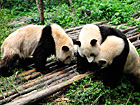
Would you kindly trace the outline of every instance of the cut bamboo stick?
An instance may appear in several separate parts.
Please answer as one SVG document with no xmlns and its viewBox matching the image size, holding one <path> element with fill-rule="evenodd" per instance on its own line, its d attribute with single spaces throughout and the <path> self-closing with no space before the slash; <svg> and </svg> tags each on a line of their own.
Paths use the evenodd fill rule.
<svg viewBox="0 0 140 105">
<path fill-rule="evenodd" d="M 81 29 L 82 29 L 82 28 L 84 25 L 76 27 L 73 28 L 70 28 L 65 30 L 66 32 L 66 33 L 71 31 L 75 31 Z M 99 25 L 109 22 L 107 21 L 100 21 L 102 22 L 97 22 L 91 24 L 93 24 Z"/>
<path fill-rule="evenodd" d="M 125 33 L 129 31 L 138 27 L 139 26 L 132 26 L 134 27 L 130 27 L 121 31 L 124 33 Z"/>
<path fill-rule="evenodd" d="M 133 42 L 140 39 L 140 34 L 134 36 L 127 38 L 132 42 Z"/>
<path fill-rule="evenodd" d="M 138 32 L 136 32 L 132 34 L 127 34 L 126 37 L 128 38 L 132 36 L 134 36 L 140 33 Z"/>
<path fill-rule="evenodd" d="M 31 103 L 43 98 L 46 96 L 50 95 L 60 90 L 66 86 L 71 84 L 72 82 L 80 79 L 83 78 L 88 75 L 93 74 L 91 73 L 84 73 L 86 74 L 82 74 L 78 75 L 67 81 L 65 81 L 59 84 L 53 86 L 49 88 L 44 88 L 46 89 L 42 90 L 39 91 L 26 96 L 20 97 L 19 99 L 15 100 L 14 101 L 4 105 L 23 105 Z"/>
<path fill-rule="evenodd" d="M 13 95 L 2 100 L 0 100 L 0 104 L 3 104 L 15 98 L 20 95 L 23 95 L 37 89 L 44 87 L 46 85 L 48 85 L 55 81 L 60 80 L 58 79 L 62 80 L 60 79 L 67 79 L 64 77 L 67 77 L 71 74 L 75 74 L 73 76 L 77 74 L 75 73 L 74 73 L 76 69 L 72 69 L 74 70 L 69 71 L 64 74 L 62 74 L 56 77 L 51 78 L 53 79 L 49 79 L 49 80 L 44 82 L 40 84 L 38 84 L 29 88 L 25 89 L 22 91 Z M 70 79 L 70 78 L 69 77 L 69 79 Z"/>
<path fill-rule="evenodd" d="M 125 34 L 125 35 L 134 33 L 135 32 L 139 29 L 138 28 L 134 28 L 136 29 L 131 30 L 126 33 Z"/>
<path fill-rule="evenodd" d="M 31 70 L 29 70 L 18 75 L 18 77 L 24 76 L 34 72 L 37 70 L 33 69 Z"/>
<path fill-rule="evenodd" d="M 75 65 L 72 66 L 67 68 L 63 70 L 50 75 L 46 76 L 43 77 L 38 80 L 36 80 L 36 81 L 25 84 L 22 85 L 17 87 L 18 90 L 25 90 L 23 89 L 28 88 L 34 85 L 42 82 L 50 79 L 53 77 L 57 77 L 56 76 L 66 72 L 69 70 L 74 68 L 75 67 L 77 66 Z M 9 93 L 9 96 L 16 93 L 16 91 L 14 90 L 10 90 L 12 91 L 9 91 L 7 95 L 7 92 L 5 92 L 3 93 L 6 98 L 8 95 Z M 0 93 L 0 98 L 4 98 L 3 97 Z"/>
</svg>

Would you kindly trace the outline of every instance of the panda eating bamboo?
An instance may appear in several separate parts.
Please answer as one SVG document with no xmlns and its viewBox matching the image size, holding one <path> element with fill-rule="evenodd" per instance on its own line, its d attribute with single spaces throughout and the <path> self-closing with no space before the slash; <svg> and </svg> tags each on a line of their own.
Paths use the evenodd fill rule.
<svg viewBox="0 0 140 105">
<path fill-rule="evenodd" d="M 73 41 L 72 40 L 59 25 L 55 24 L 51 24 L 46 26 L 33 25 L 29 25 L 16 30 L 16 31 L 10 34 L 4 41 L 1 47 L 2 55 L 3 55 L 0 61 L 0 75 L 3 76 L 10 76 L 10 73 L 9 75 L 8 71 L 14 64 L 17 60 L 24 58 L 28 58 L 29 56 L 33 56 L 33 62 L 34 60 L 36 70 L 42 72 L 45 70 L 46 59 L 52 54 L 55 54 L 57 59 L 62 62 L 66 64 L 69 64 L 73 55 L 74 51 L 73 45 Z"/>
</svg>

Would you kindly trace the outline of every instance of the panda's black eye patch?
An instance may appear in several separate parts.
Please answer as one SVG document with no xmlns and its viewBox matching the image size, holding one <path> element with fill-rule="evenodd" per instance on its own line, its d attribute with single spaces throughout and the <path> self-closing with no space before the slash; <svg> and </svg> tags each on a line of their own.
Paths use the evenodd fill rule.
<svg viewBox="0 0 140 105">
<path fill-rule="evenodd" d="M 65 60 L 69 59 L 70 57 L 71 56 L 67 56 Z"/>
<path fill-rule="evenodd" d="M 95 56 L 92 52 L 90 55 L 91 56 Z"/>
</svg>

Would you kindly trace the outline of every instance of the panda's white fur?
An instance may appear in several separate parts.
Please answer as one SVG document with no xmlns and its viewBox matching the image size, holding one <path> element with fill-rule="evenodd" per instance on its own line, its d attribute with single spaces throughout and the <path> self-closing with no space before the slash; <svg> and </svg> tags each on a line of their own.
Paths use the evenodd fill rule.
<svg viewBox="0 0 140 105">
<path fill-rule="evenodd" d="M 112 63 L 114 58 L 119 55 L 120 55 L 124 48 L 125 44 L 123 40 L 123 39 L 120 38 L 115 36 L 108 36 L 105 41 L 101 44 L 100 48 L 100 52 L 99 52 L 98 56 L 95 57 L 95 62 L 99 63 L 97 62 L 102 61 L 106 61 L 106 63 L 102 66 L 107 66 L 111 64 Z"/>
<path fill-rule="evenodd" d="M 126 37 L 120 30 L 110 27 L 103 26 L 99 26 L 92 24 L 88 24 L 86 25 L 82 28 L 80 33 L 79 36 L 78 40 L 75 44 L 79 45 L 78 46 L 77 61 L 77 68 L 78 68 L 77 70 L 82 73 L 86 72 L 88 67 L 90 63 L 94 62 L 96 55 L 97 57 L 100 51 L 100 45 L 105 41 L 108 36 L 112 35 L 122 39 L 124 42 L 125 44 L 126 54 L 129 48 L 126 47 L 128 47 L 128 43 Z M 97 65 L 93 64 L 94 66 L 93 68 Z M 126 58 L 126 57 L 127 56 L 123 57 Z M 83 65 L 84 64 L 86 65 Z"/>
<path fill-rule="evenodd" d="M 104 61 L 105 61 L 102 65 L 102 66 L 107 67 L 108 67 L 112 65 L 112 64 L 114 65 L 113 66 L 109 72 L 115 72 L 113 76 L 112 75 L 108 75 L 108 76 L 113 77 L 116 79 L 117 80 L 116 77 L 121 75 L 121 71 L 125 73 L 126 74 L 130 75 L 132 77 L 131 80 L 133 80 L 134 86 L 135 84 L 137 89 L 138 88 L 140 87 L 140 60 L 139 55 L 134 46 L 129 40 L 128 38 L 127 41 L 128 39 L 129 49 L 128 55 L 126 61 L 124 65 L 120 65 L 122 62 L 123 64 L 122 58 L 117 56 L 119 56 L 121 54 L 124 49 L 125 45 L 124 41 L 122 39 L 115 36 L 108 36 L 105 41 L 101 44 L 100 51 L 98 55 L 95 59 L 95 60 L 98 64 Z M 113 64 L 114 60 L 116 56 L 117 58 L 118 57 L 119 61 L 118 59 L 118 61 Z M 108 81 L 113 80 L 111 77 L 110 80 L 106 80 Z M 119 72 L 119 74 L 116 74 L 115 73 L 117 73 L 118 70 Z M 105 69 L 107 70 L 109 68 Z M 117 81 L 113 81 L 116 82 L 117 82 Z M 123 66 L 123 68 L 121 67 Z"/>
<path fill-rule="evenodd" d="M 56 54 L 56 58 L 63 62 L 63 63 L 67 64 L 71 62 L 71 57 L 73 56 L 74 52 L 73 42 L 72 40 L 59 25 L 55 24 L 51 24 L 51 25 L 44 26 L 36 25 L 29 25 L 16 30 L 16 31 L 10 34 L 4 41 L 1 47 L 2 54 L 3 54 L 0 65 L 0 72 L 5 72 L 2 70 L 11 68 L 8 66 L 12 66 L 15 61 L 19 58 L 26 58 L 30 56 L 34 56 L 34 57 L 38 65 L 39 65 L 39 62 L 41 63 L 41 62 L 43 58 L 43 62 L 42 63 L 45 63 L 45 59 L 52 54 Z M 39 59 L 41 60 L 39 61 L 36 60 Z M 7 70 L 5 70 L 6 73 Z M 2 74 L 5 75 L 5 73 Z M 6 66 L 7 64 L 7 68 Z M 37 56 L 39 57 L 36 57 Z M 1 73 L 0 74 L 1 76 Z"/>
<path fill-rule="evenodd" d="M 55 24 L 52 24 L 52 35 L 54 39 L 55 43 L 56 54 L 56 58 L 65 63 L 65 64 L 69 64 L 71 61 L 71 59 L 74 54 L 74 48 L 72 39 L 69 37 L 68 36 L 65 32 L 61 27 L 57 27 L 59 26 Z M 69 50 L 70 51 L 63 51 L 62 48 L 64 46 L 68 46 Z M 69 56 L 70 56 L 69 59 L 65 59 Z"/>
<path fill-rule="evenodd" d="M 135 75 L 136 77 L 136 75 L 140 75 L 140 60 L 138 52 L 137 53 L 136 49 L 132 43 L 128 40 L 130 49 L 128 55 L 128 57 L 126 63 L 124 67 L 124 72 L 127 73 L 131 73 Z"/>
<path fill-rule="evenodd" d="M 45 26 L 31 25 L 27 25 L 29 26 L 26 26 L 16 30 L 16 31 L 10 34 L 4 41 L 1 47 L 1 52 L 2 50 L 3 57 L 6 56 L 14 55 L 15 54 L 19 54 L 20 58 L 24 57 L 22 58 L 24 58 L 28 57 L 32 55 L 39 42 L 41 35 L 42 31 Z"/>
<path fill-rule="evenodd" d="M 91 58 L 90 54 L 93 53 L 94 53 L 95 56 L 97 56 L 99 52 L 100 48 L 101 40 L 102 40 L 100 31 L 98 26 L 97 26 L 93 24 L 88 24 L 84 26 L 81 31 L 79 35 L 79 39 L 77 39 L 81 42 L 81 46 L 79 48 L 78 46 L 78 51 L 81 57 L 82 55 L 82 57 L 86 56 L 86 57 L 88 61 L 88 62 L 92 62 L 94 59 L 93 55 Z M 90 43 L 92 39 L 96 39 L 97 41 L 95 45 L 93 47 Z"/>
</svg>

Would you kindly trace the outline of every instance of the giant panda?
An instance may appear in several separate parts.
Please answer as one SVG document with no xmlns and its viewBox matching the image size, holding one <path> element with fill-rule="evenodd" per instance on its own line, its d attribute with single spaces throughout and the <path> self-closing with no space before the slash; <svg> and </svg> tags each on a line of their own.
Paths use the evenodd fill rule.
<svg viewBox="0 0 140 105">
<path fill-rule="evenodd" d="M 34 25 L 28 25 L 17 30 L 9 35 L 4 41 L 1 47 L 2 57 L 2 58 L 0 61 L 0 75 L 3 76 L 9 76 L 8 71 L 18 59 L 27 58 L 30 56 L 33 56 L 33 60 L 35 64 L 36 71 L 38 71 L 43 72 L 45 69 L 45 65 L 47 57 L 48 57 L 52 54 L 55 54 L 57 59 L 65 64 L 69 64 L 73 55 L 74 51 L 73 45 L 73 41 L 72 40 L 59 25 L 55 24 L 51 24 L 46 26 Z"/>
<path fill-rule="evenodd" d="M 121 79 L 122 73 L 123 73 L 132 77 L 131 79 L 136 87 L 136 88 L 140 88 L 140 59 L 138 53 L 135 48 L 133 44 L 127 39 L 129 44 L 130 45 L 126 46 L 124 40 L 121 38 L 114 36 L 110 35 L 112 36 L 108 36 L 105 41 L 101 44 L 100 51 L 98 55 L 98 56 L 95 57 L 95 62 L 97 62 L 99 66 L 103 67 L 103 70 L 101 70 L 105 73 L 104 76 L 103 80 L 105 85 L 114 86 L 115 86 L 119 83 L 120 77 Z M 129 50 L 126 50 L 126 47 L 129 47 Z"/>
<path fill-rule="evenodd" d="M 91 66 L 91 70 L 97 68 L 97 64 L 92 62 L 94 61 L 94 59 L 99 53 L 100 49 L 100 45 L 103 43 L 107 36 L 112 35 L 122 38 L 125 42 L 127 45 L 128 43 L 126 39 L 126 36 L 119 30 L 114 28 L 103 26 L 99 26 L 92 24 L 88 24 L 86 25 L 81 29 L 78 39 L 79 40 L 74 43 L 78 45 L 77 58 L 77 71 L 80 73 L 85 73 Z"/>
<path fill-rule="evenodd" d="M 105 41 L 101 44 L 100 48 L 100 52 L 99 52 L 98 56 L 95 57 L 95 62 L 99 64 L 97 65 L 100 66 L 105 69 L 102 70 L 104 75 L 103 76 L 104 85 L 108 85 L 113 87 L 113 86 L 117 85 L 117 83 L 121 77 L 121 76 L 123 72 L 124 66 L 128 56 L 129 50 L 129 44 L 125 44 L 127 43 L 121 38 L 117 37 L 113 35 L 111 35 L 107 37 Z M 113 50 L 114 49 L 116 50 Z"/>
</svg>

